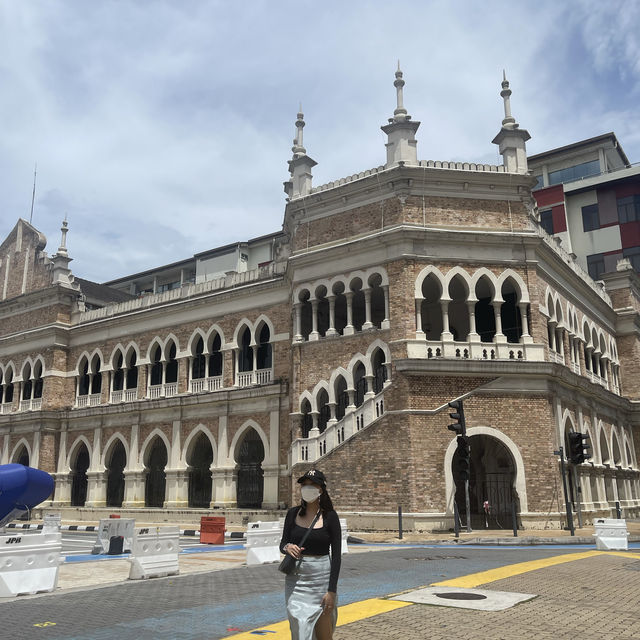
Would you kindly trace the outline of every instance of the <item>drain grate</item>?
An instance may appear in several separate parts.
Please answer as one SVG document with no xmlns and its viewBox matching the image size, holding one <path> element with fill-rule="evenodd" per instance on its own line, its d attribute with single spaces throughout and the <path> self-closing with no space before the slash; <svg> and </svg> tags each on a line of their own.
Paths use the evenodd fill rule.
<svg viewBox="0 0 640 640">
<path fill-rule="evenodd" d="M 435 593 L 434 595 L 439 598 L 447 599 L 452 600 L 465 600 L 469 601 L 474 600 L 483 600 L 487 598 L 487 596 L 482 594 L 477 593 L 465 592 L 446 592 L 444 593 Z"/>
</svg>

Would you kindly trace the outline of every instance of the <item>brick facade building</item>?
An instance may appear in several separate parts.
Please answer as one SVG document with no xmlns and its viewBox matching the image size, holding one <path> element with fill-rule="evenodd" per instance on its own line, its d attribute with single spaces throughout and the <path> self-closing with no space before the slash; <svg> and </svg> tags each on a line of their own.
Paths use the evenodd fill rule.
<svg viewBox="0 0 640 640">
<path fill-rule="evenodd" d="M 282 231 L 101 285 L 75 277 L 70 271 L 64 223 L 59 251 L 48 257 L 42 234 L 21 219 L 0 247 L 0 463 L 21 462 L 52 472 L 57 480 L 52 506 L 185 509 L 282 508 L 296 499 L 294 478 L 313 465 L 328 473 L 333 499 L 342 512 L 369 512 L 371 527 L 386 527 L 400 504 L 416 529 L 449 527 L 460 494 L 455 471 L 456 440 L 448 426 L 447 402 L 463 397 L 472 456 L 470 492 L 473 520 L 483 519 L 483 501 L 492 504 L 490 526 L 508 526 L 513 503 L 524 526 L 559 526 L 563 516 L 562 484 L 556 450 L 573 430 L 590 435 L 592 459 L 570 467 L 570 492 L 587 519 L 610 513 L 618 501 L 627 514 L 640 514 L 639 436 L 640 412 L 640 280 L 627 261 L 596 283 L 540 224 L 524 145 L 530 134 L 518 127 L 510 111 L 508 81 L 502 82 L 505 116 L 497 138 L 504 165 L 418 161 L 415 135 L 420 123 L 412 120 L 402 104 L 403 73 L 396 72 L 397 107 L 384 130 L 388 137 L 386 165 L 318 187 L 312 187 L 312 161 L 302 144 L 303 115 L 299 113 Z"/>
</svg>

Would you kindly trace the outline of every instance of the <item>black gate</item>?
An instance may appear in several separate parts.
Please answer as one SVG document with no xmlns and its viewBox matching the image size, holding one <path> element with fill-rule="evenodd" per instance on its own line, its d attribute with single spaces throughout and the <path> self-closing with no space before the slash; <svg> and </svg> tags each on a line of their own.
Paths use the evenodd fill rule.
<svg viewBox="0 0 640 640">
<path fill-rule="evenodd" d="M 106 505 L 110 507 L 121 507 L 124 499 L 125 482 L 124 469 L 126 465 L 126 454 L 123 443 L 118 440 L 115 444 L 112 451 L 108 468 L 107 475 Z"/>
<path fill-rule="evenodd" d="M 89 466 L 89 455 L 86 446 L 82 444 L 76 456 L 74 467 L 72 471 L 71 502 L 71 506 L 78 506 L 83 507 L 86 501 L 88 482 L 86 472 Z"/>
<path fill-rule="evenodd" d="M 189 470 L 188 499 L 190 508 L 209 508 L 211 502 L 212 492 L 212 474 L 210 469 L 213 459 L 213 453 L 212 446 L 208 438 L 204 434 L 200 434 L 197 438 L 192 449 L 192 453 L 189 462 L 191 466 Z"/>
<path fill-rule="evenodd" d="M 258 433 L 253 429 L 249 429 L 240 447 L 238 458 L 237 495 L 237 507 L 242 508 L 261 508 L 263 499 L 263 471 L 261 465 L 264 458 L 264 448 Z"/>
<path fill-rule="evenodd" d="M 162 508 L 164 506 L 166 486 L 166 476 L 164 470 L 167 463 L 167 450 L 162 440 L 158 436 L 153 444 L 149 455 L 148 470 L 146 474 L 145 487 L 145 507 L 158 507 Z"/>
<path fill-rule="evenodd" d="M 487 473 L 482 484 L 482 491 L 478 501 L 479 518 L 472 516 L 472 527 L 477 528 L 512 528 L 512 504 L 514 497 L 514 492 L 510 479 L 503 474 L 497 473 Z M 488 501 L 488 508 L 485 512 L 484 503 Z"/>
</svg>

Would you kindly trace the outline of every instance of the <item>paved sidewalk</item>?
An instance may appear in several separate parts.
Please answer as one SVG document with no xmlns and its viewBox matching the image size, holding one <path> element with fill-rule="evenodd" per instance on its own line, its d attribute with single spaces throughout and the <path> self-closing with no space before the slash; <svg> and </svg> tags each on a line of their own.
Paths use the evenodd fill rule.
<svg viewBox="0 0 640 640">
<path fill-rule="evenodd" d="M 536 598 L 504 611 L 488 612 L 441 606 L 412 605 L 336 628 L 334 640 L 452 640 L 509 640 L 516 638 L 539 640 L 575 639 L 586 640 L 634 640 L 640 637 L 640 554 L 619 552 L 615 554 L 603 554 L 525 573 L 483 585 L 484 589 L 500 591 L 536 594 Z"/>
</svg>

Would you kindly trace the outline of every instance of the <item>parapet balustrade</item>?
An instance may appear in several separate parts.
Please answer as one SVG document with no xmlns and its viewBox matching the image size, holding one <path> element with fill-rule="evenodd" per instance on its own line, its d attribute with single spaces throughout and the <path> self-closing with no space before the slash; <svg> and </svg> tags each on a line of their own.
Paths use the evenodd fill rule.
<svg viewBox="0 0 640 640">
<path fill-rule="evenodd" d="M 427 359 L 434 358 L 464 359 L 483 360 L 516 360 L 539 361 L 544 360 L 544 348 L 540 345 L 529 343 L 489 342 L 433 340 L 416 340 L 408 342 L 408 357 L 413 358 Z"/>
<path fill-rule="evenodd" d="M 317 428 L 312 428 L 307 438 L 298 438 L 291 445 L 291 463 L 296 464 L 302 462 L 313 462 L 325 455 L 379 418 L 384 414 L 384 390 L 376 395 L 366 397 L 362 405 L 357 408 L 353 406 L 347 407 L 345 415 L 340 421 L 328 423 L 326 428 L 321 434 Z"/>
<path fill-rule="evenodd" d="M 76 407 L 81 408 L 88 407 L 97 406 L 101 404 L 101 393 L 92 393 L 94 394 L 80 395 L 76 397 Z"/>
<path fill-rule="evenodd" d="M 190 389 L 191 393 L 196 393 L 216 391 L 222 389 L 223 381 L 221 376 L 213 376 L 213 377 L 190 379 Z"/>
<path fill-rule="evenodd" d="M 254 385 L 267 384 L 271 383 L 273 378 L 273 370 L 269 368 L 267 369 L 260 369 L 252 371 L 238 372 L 236 375 L 236 387 L 245 387 Z"/>
<path fill-rule="evenodd" d="M 164 397 L 172 397 L 178 395 L 178 387 L 177 382 L 170 382 L 162 384 L 154 385 L 150 385 L 148 388 L 148 399 L 156 399 Z"/>
<path fill-rule="evenodd" d="M 13 408 L 13 404 L 12 402 L 8 402 L 0 405 L 0 414 L 8 414 L 12 412 Z"/>
<path fill-rule="evenodd" d="M 33 399 L 21 400 L 19 406 L 19 412 L 28 411 L 37 411 L 41 410 L 42 406 L 42 398 L 31 398 Z"/>
</svg>

